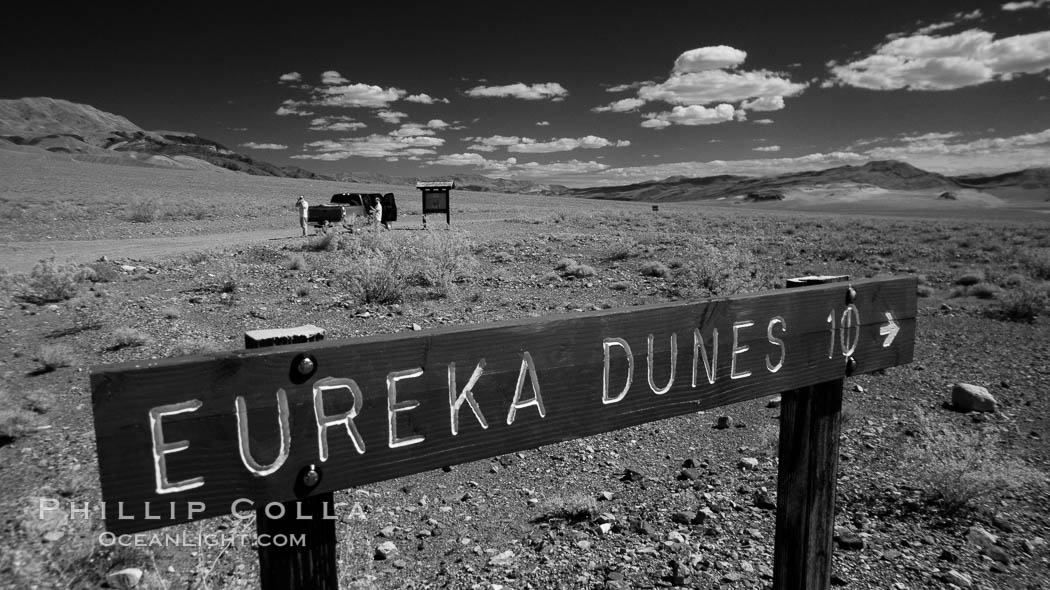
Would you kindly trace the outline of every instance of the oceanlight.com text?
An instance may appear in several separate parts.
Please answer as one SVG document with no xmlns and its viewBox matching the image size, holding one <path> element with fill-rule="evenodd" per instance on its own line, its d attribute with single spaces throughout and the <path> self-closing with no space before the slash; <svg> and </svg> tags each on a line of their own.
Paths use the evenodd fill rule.
<svg viewBox="0 0 1050 590">
<path fill-rule="evenodd" d="M 273 534 L 233 533 L 199 533 L 195 534 L 185 533 L 143 533 L 118 535 L 108 532 L 103 532 L 98 537 L 99 544 L 106 547 L 118 546 L 125 547 L 226 547 L 234 546 L 241 547 L 300 547 L 306 544 L 305 534 Z"/>
</svg>

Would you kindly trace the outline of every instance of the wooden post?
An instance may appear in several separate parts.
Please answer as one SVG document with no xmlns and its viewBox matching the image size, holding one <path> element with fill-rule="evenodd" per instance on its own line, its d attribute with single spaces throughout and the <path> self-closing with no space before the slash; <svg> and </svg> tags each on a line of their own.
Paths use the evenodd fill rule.
<svg viewBox="0 0 1050 590">
<path fill-rule="evenodd" d="M 782 393 L 779 445 L 778 492 L 774 549 L 774 590 L 825 590 L 829 588 L 832 568 L 834 515 L 842 399 L 844 380 L 841 378 Z M 847 276 L 820 276 L 787 280 L 787 288 L 849 280 Z M 844 373 L 848 361 L 844 359 Z"/>
<path fill-rule="evenodd" d="M 282 503 L 283 515 L 279 518 L 269 518 L 265 506 L 256 510 L 256 524 L 258 537 L 272 540 L 279 539 L 281 544 L 259 544 L 260 587 L 264 590 L 338 590 L 337 565 L 337 546 L 335 520 L 331 519 L 335 514 L 333 493 L 327 492 L 299 500 Z M 245 348 L 258 348 L 324 340 L 324 330 L 311 325 L 296 328 L 249 331 L 245 333 Z M 302 538 L 304 545 L 292 545 L 291 539 Z"/>
</svg>

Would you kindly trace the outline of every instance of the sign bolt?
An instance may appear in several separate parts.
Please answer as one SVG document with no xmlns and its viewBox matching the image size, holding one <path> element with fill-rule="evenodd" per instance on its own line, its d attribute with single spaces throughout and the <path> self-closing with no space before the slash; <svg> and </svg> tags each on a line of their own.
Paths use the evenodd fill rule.
<svg viewBox="0 0 1050 590">
<path fill-rule="evenodd" d="M 847 360 L 846 365 L 846 376 L 851 375 L 855 372 L 857 365 L 857 361 L 853 356 L 849 356 Z"/>
<path fill-rule="evenodd" d="M 312 487 L 316 486 L 320 479 L 320 475 L 317 470 L 315 464 L 310 464 L 309 467 L 303 475 L 302 480 L 303 485 L 307 487 Z"/>
<path fill-rule="evenodd" d="M 847 292 L 847 303 L 852 304 L 856 302 L 857 291 L 850 285 Z"/>
<path fill-rule="evenodd" d="M 312 357 L 308 356 L 303 356 L 298 363 L 296 368 L 299 373 L 303 376 L 307 376 L 311 374 L 314 370 L 316 365 Z"/>
</svg>

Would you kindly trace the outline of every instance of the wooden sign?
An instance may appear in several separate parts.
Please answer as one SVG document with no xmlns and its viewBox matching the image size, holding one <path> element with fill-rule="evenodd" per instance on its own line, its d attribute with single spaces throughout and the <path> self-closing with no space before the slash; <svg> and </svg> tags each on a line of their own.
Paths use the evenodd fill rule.
<svg viewBox="0 0 1050 590">
<path fill-rule="evenodd" d="M 609 431 L 907 363 L 912 360 L 916 317 L 916 282 L 913 277 L 855 281 L 687 303 L 675 303 L 362 338 L 96 367 L 91 375 L 100 475 L 108 531 L 128 533 L 250 509 Z"/>
<path fill-rule="evenodd" d="M 454 181 L 421 181 L 416 184 L 417 189 L 421 190 L 422 200 L 422 214 L 424 227 L 427 227 L 427 214 L 444 213 L 446 217 L 446 223 L 450 226 L 450 191 L 455 188 Z"/>
</svg>

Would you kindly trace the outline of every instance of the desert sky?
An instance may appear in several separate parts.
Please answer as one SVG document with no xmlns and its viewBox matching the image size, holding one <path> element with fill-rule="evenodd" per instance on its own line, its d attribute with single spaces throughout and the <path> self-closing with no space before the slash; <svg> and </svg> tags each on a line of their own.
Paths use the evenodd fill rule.
<svg viewBox="0 0 1050 590">
<path fill-rule="evenodd" d="M 96 3 L 66 10 L 44 5 L 8 14 L 0 46 L 0 98 L 47 96 L 90 105 L 127 118 L 144 129 L 193 132 L 259 159 L 327 173 L 364 171 L 409 176 L 473 173 L 577 186 L 626 183 L 677 175 L 764 174 L 895 159 L 945 174 L 987 173 L 1050 165 L 1050 0 L 977 2 L 925 1 L 919 2 L 573 2 L 293 3 L 284 6 L 240 3 Z"/>
</svg>

